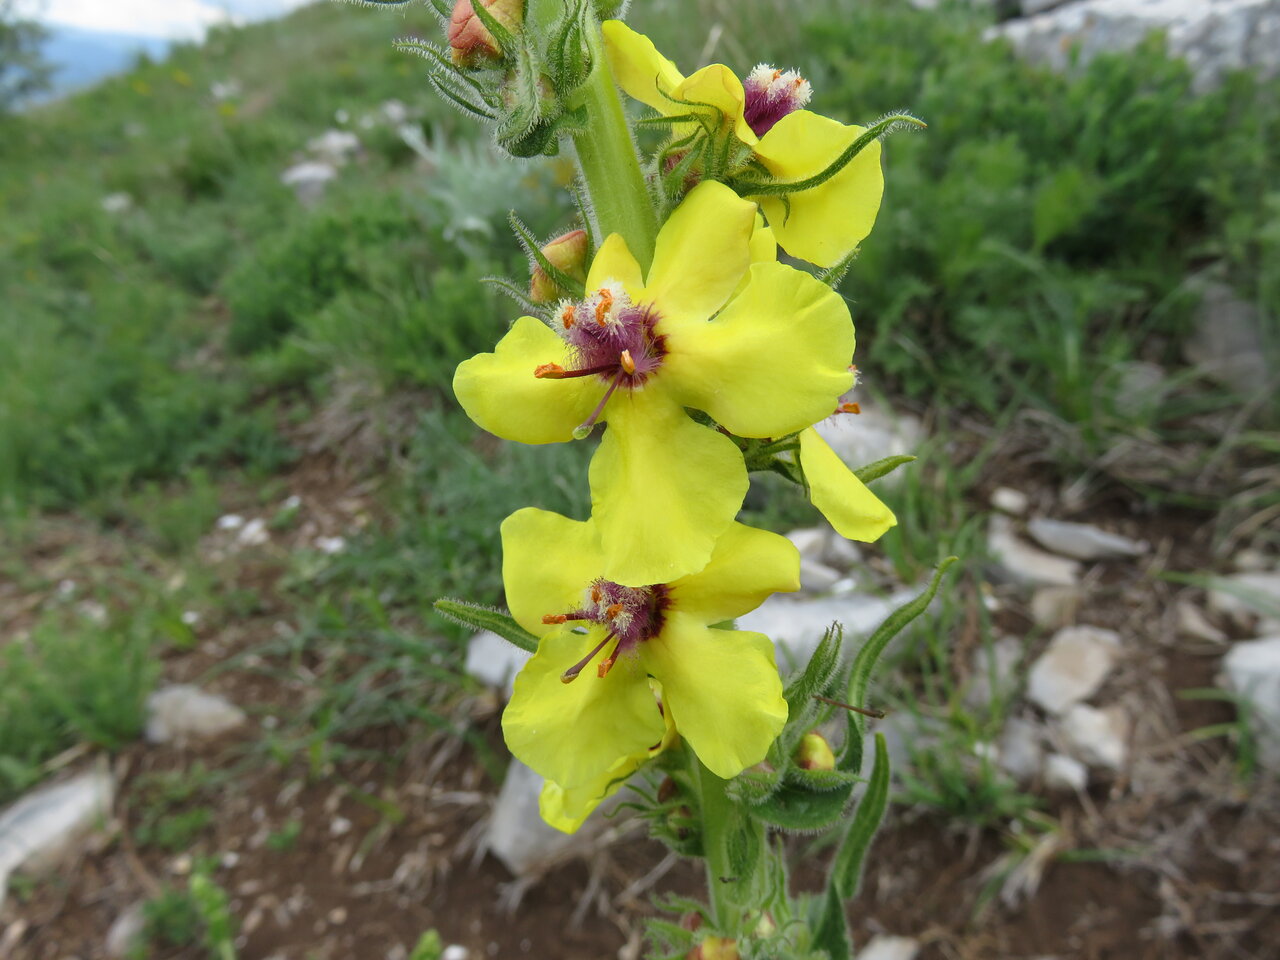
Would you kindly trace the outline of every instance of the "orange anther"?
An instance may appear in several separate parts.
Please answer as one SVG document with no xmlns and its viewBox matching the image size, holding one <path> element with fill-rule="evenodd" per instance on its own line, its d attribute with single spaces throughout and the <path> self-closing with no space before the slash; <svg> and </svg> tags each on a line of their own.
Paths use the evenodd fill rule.
<svg viewBox="0 0 1280 960">
<path fill-rule="evenodd" d="M 779 69 L 774 69 L 772 76 L 772 80 L 776 80 L 782 77 L 783 71 Z"/>
<path fill-rule="evenodd" d="M 624 349 L 620 355 L 620 363 L 624 371 L 629 375 L 635 373 L 636 367 L 629 350 Z"/>
<path fill-rule="evenodd" d="M 608 607 L 605 612 L 606 616 L 610 618 L 614 618 L 623 611 L 624 607 L 622 603 L 615 603 Z"/>
<path fill-rule="evenodd" d="M 606 325 L 608 316 L 613 304 L 613 293 L 607 288 L 601 288 L 598 292 L 598 300 L 595 309 L 595 319 L 600 326 Z"/>
<path fill-rule="evenodd" d="M 536 366 L 534 373 L 535 378 L 550 378 L 554 379 L 563 377 L 565 371 L 563 367 L 555 363 L 546 363 Z"/>
<path fill-rule="evenodd" d="M 837 413 L 841 413 L 860 414 L 860 405 L 855 402 L 849 402 L 845 403 L 841 403 L 837 409 Z"/>
<path fill-rule="evenodd" d="M 591 589 L 591 598 L 593 603 L 599 603 L 601 599 L 602 593 L 600 587 L 597 585 L 593 585 Z"/>
<path fill-rule="evenodd" d="M 603 679 L 614 665 L 616 661 L 616 654 L 601 662 L 598 666 L 598 678 Z"/>
<path fill-rule="evenodd" d="M 559 615 L 547 614 L 542 617 L 542 624 L 561 624 L 567 621 L 567 615 Z"/>
<path fill-rule="evenodd" d="M 576 306 L 573 304 L 567 304 L 561 312 L 561 320 L 564 328 L 568 329 L 572 327 L 576 320 Z"/>
</svg>

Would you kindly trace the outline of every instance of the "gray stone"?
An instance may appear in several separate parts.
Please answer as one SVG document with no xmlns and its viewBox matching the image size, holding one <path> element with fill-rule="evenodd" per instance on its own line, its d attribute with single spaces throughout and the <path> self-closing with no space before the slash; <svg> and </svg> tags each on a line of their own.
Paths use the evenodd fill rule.
<svg viewBox="0 0 1280 960">
<path fill-rule="evenodd" d="M 1265 323 L 1260 311 L 1255 305 L 1239 298 L 1231 287 L 1215 280 L 1200 280 L 1196 283 L 1201 293 L 1201 302 L 1195 318 L 1195 330 L 1184 346 L 1185 359 L 1204 373 L 1233 390 L 1252 394 L 1267 387 L 1269 377 L 1263 333 Z M 1275 5 L 1275 15 L 1280 22 L 1280 0 Z M 1275 39 L 1280 43 L 1280 28 Z"/>
<path fill-rule="evenodd" d="M 997 514 L 991 516 L 988 534 L 988 549 L 997 567 L 997 571 L 1005 580 L 1031 586 L 1071 586 L 1078 582 L 1081 568 L 1077 562 L 1049 554 L 1022 541 L 1016 534 L 1008 518 Z"/>
<path fill-rule="evenodd" d="M 1197 606 L 1185 600 L 1179 600 L 1176 605 L 1178 621 L 1178 631 L 1181 636 L 1204 641 L 1221 644 L 1227 641 L 1227 635 L 1208 620 L 1203 611 Z"/>
<path fill-rule="evenodd" d="M 846 539 L 832 530 L 822 557 L 825 562 L 841 570 L 847 571 L 862 567 L 864 559 L 861 550 L 855 542 Z"/>
<path fill-rule="evenodd" d="M 1012 696 L 1018 685 L 1016 668 L 1023 656 L 1022 643 L 1015 638 L 1006 636 L 995 640 L 988 649 L 986 645 L 975 650 L 970 665 L 970 677 L 964 696 L 965 703 L 972 708 L 978 710 L 986 708 L 995 699 L 1005 700 Z"/>
<path fill-rule="evenodd" d="M 1062 628 L 1054 637 L 1046 650 L 1032 666 L 1028 675 L 1027 694 L 1029 699 L 1050 714 L 1061 715 L 1074 705 L 1086 699 L 1099 689 L 1113 668 L 1120 648 L 1119 636 L 1112 631 L 1088 626 Z"/>
<path fill-rule="evenodd" d="M 1112 707 L 1102 710 L 1083 704 L 1076 704 L 1070 708 L 1060 722 L 1060 730 L 1075 754 L 1082 760 L 1092 767 L 1118 771 L 1123 768 L 1127 755 L 1127 742 L 1130 724 L 1127 716 L 1120 707 Z"/>
<path fill-rule="evenodd" d="M 127 956 L 144 929 L 145 917 L 142 903 L 136 903 L 120 914 L 109 929 L 104 940 L 104 950 L 108 958 L 122 958 Z"/>
<path fill-rule="evenodd" d="M 1054 630 L 1070 625 L 1074 622 L 1083 597 L 1083 592 L 1077 587 L 1042 587 L 1035 590 L 1030 601 L 1030 610 L 1034 623 L 1043 629 Z"/>
<path fill-rule="evenodd" d="M 148 715 L 145 731 L 146 740 L 156 744 L 206 739 L 226 733 L 242 725 L 247 718 L 242 710 L 219 695 L 206 692 L 192 685 L 179 684 L 166 687 L 151 694 L 147 701 Z"/>
<path fill-rule="evenodd" d="M 999 24 L 989 29 L 987 36 L 1005 36 L 1025 58 L 1046 63 L 1056 69 L 1066 69 L 1077 60 L 1083 65 L 1101 53 L 1133 49 L 1151 31 L 1164 31 L 1169 52 L 1186 57 L 1200 89 L 1214 85 L 1231 69 L 1252 68 L 1265 77 L 1280 73 L 1280 0 L 1082 0 L 1055 6 L 1040 14 Z"/>
<path fill-rule="evenodd" d="M 1037 723 L 1014 717 L 1007 722 L 999 743 L 999 766 L 1020 784 L 1026 784 L 1033 780 L 1041 770 L 1043 755 L 1043 730 Z"/>
<path fill-rule="evenodd" d="M 466 673 L 487 685 L 504 691 L 509 698 L 512 691 L 515 677 L 532 655 L 490 631 L 483 631 L 473 636 L 469 642 L 465 665 Z"/>
<path fill-rule="evenodd" d="M 800 564 L 800 584 L 803 591 L 816 594 L 832 591 L 842 578 L 841 572 L 817 560 L 802 556 Z"/>
<path fill-rule="evenodd" d="M 1208 599 L 1209 609 L 1216 613 L 1228 616 L 1242 624 L 1255 616 L 1265 619 L 1274 619 L 1280 616 L 1280 572 L 1265 572 L 1249 571 L 1215 579 L 1214 588 L 1209 591 Z"/>
<path fill-rule="evenodd" d="M 870 942 L 856 954 L 856 960 L 914 960 L 921 948 L 921 944 L 915 939 L 907 937 L 883 935 L 875 935 Z"/>
<path fill-rule="evenodd" d="M 918 594 L 918 589 L 904 589 L 886 597 L 854 593 L 828 597 L 808 597 L 780 594 L 774 594 L 755 610 L 737 619 L 737 628 L 762 633 L 774 640 L 779 664 L 784 670 L 804 665 L 832 623 L 837 621 L 843 624 L 846 643 L 868 635 L 894 610 Z"/>
<path fill-rule="evenodd" d="M 815 560 L 820 560 L 825 552 L 827 540 L 833 531 L 828 527 L 802 528 L 790 531 L 786 536 L 796 548 L 802 559 L 807 558 Z"/>
<path fill-rule="evenodd" d="M 1247 700 L 1254 734 L 1257 742 L 1260 761 L 1271 770 L 1280 771 L 1280 635 L 1234 644 L 1223 660 L 1223 684 L 1226 689 Z"/>
<path fill-rule="evenodd" d="M 329 182 L 337 177 L 337 169 L 331 164 L 318 161 L 304 161 L 288 168 L 281 175 L 281 182 L 292 189 L 301 203 L 312 204 L 321 197 Z"/>
<path fill-rule="evenodd" d="M 1081 792 L 1088 786 L 1088 769 L 1084 764 L 1072 757 L 1055 752 L 1045 758 L 1043 773 L 1044 782 L 1047 789 L 1054 792 Z"/>
<path fill-rule="evenodd" d="M 1021 491 L 1006 487 L 998 487 L 992 493 L 990 497 L 991 506 L 995 509 L 1011 515 L 1020 516 L 1025 513 L 1029 505 L 1029 497 Z"/>
<path fill-rule="evenodd" d="M 35 873 L 49 872 L 78 850 L 84 837 L 106 821 L 110 814 L 115 794 L 115 781 L 104 765 L 88 770 L 60 783 L 38 788 L 24 796 L 0 814 L 0 902 L 2 902 L 9 876 L 19 869 Z"/>
<path fill-rule="evenodd" d="M 1044 518 L 1033 518 L 1027 525 L 1028 532 L 1039 544 L 1052 552 L 1085 561 L 1118 558 L 1130 558 L 1138 556 L 1150 550 L 1148 544 L 1101 530 L 1091 525 Z"/>
</svg>

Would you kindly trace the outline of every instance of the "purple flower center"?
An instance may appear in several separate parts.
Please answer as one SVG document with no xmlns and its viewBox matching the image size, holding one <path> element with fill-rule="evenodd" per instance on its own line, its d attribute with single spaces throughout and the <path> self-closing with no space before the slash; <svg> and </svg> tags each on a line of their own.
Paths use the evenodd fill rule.
<svg viewBox="0 0 1280 960">
<path fill-rule="evenodd" d="M 758 64 L 744 81 L 745 102 L 744 119 L 757 136 L 764 136 L 779 120 L 807 104 L 812 92 L 809 83 L 795 71 L 781 71 L 767 64 Z"/>
<path fill-rule="evenodd" d="M 566 614 L 544 616 L 543 623 L 562 623 L 570 621 L 580 621 L 605 628 L 607 634 L 583 659 L 562 674 L 561 681 L 568 683 L 575 679 L 610 642 L 614 642 L 613 650 L 597 665 L 597 674 L 601 679 L 607 674 L 619 657 L 633 652 L 640 643 L 657 635 L 661 630 L 670 601 L 668 586 L 662 584 L 639 587 L 629 587 L 598 578 L 587 588 L 582 606 Z"/>
<path fill-rule="evenodd" d="M 561 379 L 596 376 L 607 386 L 598 407 L 574 434 L 586 436 L 615 390 L 620 386 L 634 389 L 641 386 L 659 369 L 666 354 L 665 336 L 657 331 L 659 315 L 650 305 L 634 305 L 619 283 L 611 281 L 579 302 L 565 301 L 558 307 L 553 326 L 570 348 L 570 368 L 553 363 L 540 364 L 535 370 L 535 377 L 546 379 Z"/>
</svg>

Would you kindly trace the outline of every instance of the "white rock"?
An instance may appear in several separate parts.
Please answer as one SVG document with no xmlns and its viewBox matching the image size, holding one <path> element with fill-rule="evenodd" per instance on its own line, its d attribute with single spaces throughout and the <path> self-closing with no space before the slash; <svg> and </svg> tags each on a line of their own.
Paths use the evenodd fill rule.
<svg viewBox="0 0 1280 960">
<path fill-rule="evenodd" d="M 349 131 L 330 129 L 308 141 L 307 148 L 317 159 L 336 167 L 344 164 L 360 150 L 360 142 L 356 135 Z"/>
<path fill-rule="evenodd" d="M 842 579 L 842 574 L 838 571 L 817 560 L 802 556 L 799 571 L 801 589 L 806 592 L 818 594 L 832 591 Z"/>
<path fill-rule="evenodd" d="M 822 559 L 838 569 L 846 571 L 861 567 L 863 563 L 862 551 L 857 544 L 841 536 L 832 530 L 825 549 Z"/>
<path fill-rule="evenodd" d="M 574 834 L 565 834 L 547 824 L 540 816 L 538 798 L 543 785 L 543 778 L 523 764 L 512 759 L 483 838 L 483 848 L 492 853 L 518 877 L 537 877 L 556 864 L 589 852 L 608 830 L 619 822 L 617 817 L 606 819 L 603 814 L 615 808 L 626 798 L 625 788 L 601 805 Z"/>
<path fill-rule="evenodd" d="M 973 709 L 983 709 L 992 702 L 993 696 L 1002 699 L 1010 697 L 1016 688 L 1018 680 L 1015 670 L 1023 655 L 1022 643 L 1015 638 L 1005 636 L 997 639 L 989 647 L 983 646 L 975 650 L 970 665 L 970 679 L 964 695 L 964 702 Z"/>
<path fill-rule="evenodd" d="M 1014 717 L 1007 722 L 999 743 L 999 766 L 1020 784 L 1029 783 L 1039 772 L 1042 766 L 1043 750 L 1043 731 L 1039 725 L 1030 721 Z"/>
<path fill-rule="evenodd" d="M 892 611 L 918 594 L 918 589 L 898 590 L 888 598 L 859 594 L 849 594 L 827 597 L 798 597 L 793 595 L 775 594 L 757 609 L 737 619 L 738 629 L 763 633 L 774 640 L 779 665 L 785 670 L 804 665 L 834 620 L 843 623 L 846 649 L 852 641 L 869 635 Z"/>
<path fill-rule="evenodd" d="M 336 536 L 330 537 L 322 536 L 316 538 L 315 543 L 316 548 L 323 553 L 330 555 L 335 555 L 342 552 L 346 549 L 347 541 L 342 536 Z"/>
<path fill-rule="evenodd" d="M 281 175 L 281 181 L 284 185 L 292 188 L 300 201 L 304 203 L 310 203 L 319 199 L 329 182 L 337 177 L 337 169 L 331 164 L 318 161 L 304 161 L 288 168 Z"/>
<path fill-rule="evenodd" d="M 1043 773 L 1046 788 L 1055 792 L 1081 792 L 1088 786 L 1088 769 L 1084 764 L 1072 757 L 1055 752 L 1045 758 Z"/>
<path fill-rule="evenodd" d="M 885 457 L 915 453 L 925 437 L 920 419 L 908 413 L 892 414 L 870 406 L 859 415 L 841 414 L 819 422 L 815 428 L 847 466 L 858 469 Z M 901 474 L 896 471 L 876 482 L 882 485 L 893 485 Z"/>
<path fill-rule="evenodd" d="M 441 960 L 468 960 L 469 952 L 465 946 L 453 944 L 446 947 L 441 956 Z"/>
<path fill-rule="evenodd" d="M 1226 634 L 1210 622 L 1197 605 L 1185 600 L 1179 600 L 1176 605 L 1178 620 L 1178 632 L 1182 636 L 1214 643 L 1225 643 L 1228 639 Z"/>
<path fill-rule="evenodd" d="M 1034 591 L 1030 603 L 1031 616 L 1036 625 L 1047 630 L 1054 630 L 1073 624 L 1084 594 L 1078 587 L 1060 587 L 1052 586 L 1039 588 Z"/>
<path fill-rule="evenodd" d="M 489 686 L 505 691 L 507 697 L 511 695 L 515 676 L 529 659 L 531 655 L 498 635 L 488 631 L 483 631 L 474 635 L 469 642 L 465 665 L 466 673 Z"/>
<path fill-rule="evenodd" d="M 920 950 L 921 946 L 917 940 L 907 937 L 883 935 L 876 935 L 866 946 L 857 952 L 855 960 L 914 960 Z"/>
<path fill-rule="evenodd" d="M 1021 491 L 1002 486 L 995 489 L 990 496 L 990 503 L 994 509 L 1013 515 L 1020 516 L 1025 513 L 1029 505 L 1029 497 Z"/>
<path fill-rule="evenodd" d="M 147 702 L 149 714 L 145 730 L 146 739 L 153 744 L 210 738 L 233 730 L 246 722 L 246 716 L 242 710 L 219 695 L 206 692 L 192 685 L 180 684 L 166 687 L 151 694 Z"/>
<path fill-rule="evenodd" d="M 1238 571 L 1264 571 L 1274 566 L 1274 562 L 1265 554 L 1260 551 L 1250 548 L 1246 548 L 1235 554 L 1232 558 L 1232 565 Z"/>
<path fill-rule="evenodd" d="M 1039 544 L 1052 552 L 1086 561 L 1115 558 L 1129 558 L 1139 556 L 1149 550 L 1149 544 L 1104 531 L 1090 525 L 1056 520 L 1047 518 L 1033 518 L 1027 525 L 1028 532 Z"/>
<path fill-rule="evenodd" d="M 1253 616 L 1272 618 L 1280 616 L 1280 572 L 1254 572 L 1250 571 L 1215 579 L 1216 586 L 1209 591 L 1208 602 L 1211 611 L 1229 616 L 1241 623 Z"/>
<path fill-rule="evenodd" d="M 1060 728 L 1065 738 L 1077 756 L 1091 766 L 1117 771 L 1123 768 L 1127 754 L 1127 742 L 1130 724 L 1127 716 L 1119 706 L 1100 710 L 1086 704 L 1076 704 L 1070 708 L 1060 722 Z"/>
<path fill-rule="evenodd" d="M 104 196 L 100 202 L 102 210 L 109 214 L 117 214 L 126 212 L 133 207 L 133 198 L 127 192 L 115 192 Z"/>
<path fill-rule="evenodd" d="M 831 534 L 830 528 L 822 527 L 794 529 L 785 535 L 796 548 L 802 558 L 820 560 L 824 553 L 828 538 Z"/>
<path fill-rule="evenodd" d="M 245 522 L 244 518 L 237 514 L 229 514 L 219 517 L 216 523 L 216 528 L 221 531 L 233 531 L 238 530 L 244 526 Z"/>
<path fill-rule="evenodd" d="M 1280 0 L 1084 0 L 1059 4 L 1036 16 L 1008 21 L 989 29 L 987 36 L 1006 36 L 1027 59 L 1044 62 L 1057 69 L 1066 69 L 1077 55 L 1082 64 L 1102 53 L 1132 49 L 1152 30 L 1164 31 L 1169 52 L 1186 58 L 1201 88 L 1212 86 L 1229 70 L 1251 67 L 1266 77 L 1280 72 Z M 1042 6 L 1047 0 L 1031 0 Z"/>
<path fill-rule="evenodd" d="M 1223 660 L 1223 684 L 1230 691 L 1246 699 L 1250 705 L 1250 713 L 1261 762 L 1271 770 L 1280 770 L 1280 636 L 1235 643 Z"/>
<path fill-rule="evenodd" d="M 1086 699 L 1099 689 L 1113 668 L 1120 648 L 1119 636 L 1112 631 L 1089 626 L 1076 626 L 1062 629 L 1054 636 L 1045 652 L 1033 664 L 1028 675 L 1027 697 L 1050 714 L 1061 714 L 1075 704 Z"/>
<path fill-rule="evenodd" d="M 120 914 L 109 929 L 104 940 L 104 950 L 108 958 L 125 958 L 145 928 L 145 916 L 142 902 L 133 905 Z"/>
<path fill-rule="evenodd" d="M 238 543 L 244 546 L 258 546 L 267 543 L 270 538 L 266 521 L 262 518 L 252 518 L 240 530 L 237 536 Z"/>
<path fill-rule="evenodd" d="M 2 903 L 9 876 L 18 869 L 34 873 L 43 873 L 55 868 L 69 855 L 77 851 L 84 836 L 105 822 L 109 817 L 115 794 L 115 782 L 105 767 L 96 767 L 67 780 L 29 792 L 0 814 L 0 901 Z"/>
<path fill-rule="evenodd" d="M 1022 541 L 1016 534 L 1009 519 L 1001 515 L 991 515 L 988 533 L 988 549 L 1003 579 L 1031 586 L 1047 585 L 1070 586 L 1078 582 L 1081 568 L 1077 562 L 1049 554 Z"/>
</svg>

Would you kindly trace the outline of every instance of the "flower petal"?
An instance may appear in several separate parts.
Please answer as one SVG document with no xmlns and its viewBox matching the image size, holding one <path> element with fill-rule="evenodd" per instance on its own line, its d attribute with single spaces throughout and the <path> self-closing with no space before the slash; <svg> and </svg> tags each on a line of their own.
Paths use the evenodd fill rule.
<svg viewBox="0 0 1280 960">
<path fill-rule="evenodd" d="M 589 293 L 601 287 L 609 280 L 616 280 L 622 283 L 625 290 L 633 299 L 637 297 L 643 287 L 642 270 L 620 234 L 610 234 L 595 254 L 586 281 L 586 289 Z"/>
<path fill-rule="evenodd" d="M 660 54 L 649 38 L 633 30 L 620 20 L 609 20 L 602 24 L 605 50 L 615 83 L 632 98 L 646 104 L 664 115 L 680 114 L 687 110 L 671 101 L 669 93 L 685 79 L 672 62 Z"/>
<path fill-rule="evenodd" d="M 735 443 L 721 433 L 692 421 L 666 393 L 655 385 L 615 395 L 609 405 L 609 426 L 589 468 L 594 520 L 605 555 L 604 578 L 626 585 L 639 586 L 670 582 L 705 566 L 718 539 L 740 509 L 748 484 L 744 461 Z"/>
<path fill-rule="evenodd" d="M 570 683 L 561 681 L 562 674 L 585 657 L 605 636 L 599 627 L 580 634 L 564 625 L 542 637 L 538 651 L 516 678 L 512 697 L 502 717 L 504 736 L 513 754 L 539 774 L 569 789 L 594 782 L 623 756 L 642 754 L 663 739 L 666 726 L 641 664 L 634 658 L 620 658 L 603 678 L 597 676 L 595 664 L 605 656 L 603 652 Z"/>
<path fill-rule="evenodd" d="M 712 629 L 703 625 L 699 619 L 672 608 L 660 634 L 643 644 L 641 658 L 662 685 L 664 708 L 669 712 L 678 731 L 689 743 L 703 764 L 720 778 L 729 779 L 762 759 L 785 723 L 788 712 L 774 658 L 772 641 L 760 633 Z"/>
<path fill-rule="evenodd" d="M 470 418 L 487 431 L 505 439 L 530 444 L 570 441 L 574 429 L 588 417 L 607 388 L 595 377 L 554 380 L 536 378 L 533 371 L 541 363 L 566 361 L 566 345 L 549 327 L 533 317 L 520 317 L 498 344 L 493 353 L 479 354 L 458 365 L 453 382 L 455 395 Z"/>
<path fill-rule="evenodd" d="M 653 301 L 667 326 L 689 321 L 704 321 L 714 315 L 730 297 L 750 265 L 751 241 L 756 212 L 755 205 L 742 199 L 726 186 L 707 180 L 693 189 L 670 216 L 657 237 L 653 262 L 647 278 L 644 298 Z"/>
<path fill-rule="evenodd" d="M 523 508 L 506 518 L 500 527 L 503 557 L 503 579 L 507 604 L 515 620 L 528 631 L 541 637 L 555 628 L 542 622 L 543 615 L 568 613 L 584 604 L 584 592 L 603 567 L 603 558 L 592 523 L 575 521 L 556 513 L 535 508 Z"/>
<path fill-rule="evenodd" d="M 682 404 L 703 410 L 734 434 L 751 437 L 784 436 L 829 416 L 836 408 L 839 396 L 853 384 L 848 366 L 854 347 L 853 328 L 843 299 L 823 283 L 803 272 L 774 261 L 752 265 L 749 284 L 713 321 L 703 324 L 688 323 L 674 328 L 667 339 L 668 353 L 662 373 Z"/>
<path fill-rule="evenodd" d="M 876 540 L 897 522 L 893 513 L 844 463 L 815 429 L 809 428 L 800 433 L 800 460 L 810 492 L 811 502 L 828 520 L 839 534 L 848 539 L 871 542 Z"/>
<path fill-rule="evenodd" d="M 721 113 L 721 123 L 732 123 L 737 137 L 749 146 L 755 146 L 759 139 L 745 119 L 745 94 L 741 80 L 727 67 L 721 64 L 712 64 L 700 69 L 675 86 L 671 93 L 671 99 L 682 102 L 665 109 L 668 115 L 691 111 L 685 104 L 706 105 Z"/>
<path fill-rule="evenodd" d="M 716 623 L 738 617 L 756 609 L 771 593 L 799 591 L 799 552 L 787 537 L 734 522 L 721 536 L 706 567 L 671 584 L 673 602 L 679 610 L 706 623 Z"/>
<path fill-rule="evenodd" d="M 872 142 L 827 182 L 811 189 L 789 195 L 789 205 L 779 196 L 760 197 L 760 203 L 783 248 L 792 255 L 826 268 L 841 262 L 871 232 L 880 206 L 883 190 L 883 177 L 880 164 L 881 150 L 879 142 Z M 866 128 L 845 125 L 807 111 L 798 111 L 782 118 L 756 146 L 756 153 L 769 171 L 782 182 L 802 180 L 820 173 L 863 133 Z"/>
</svg>

